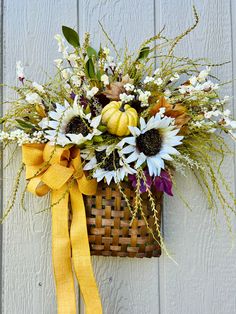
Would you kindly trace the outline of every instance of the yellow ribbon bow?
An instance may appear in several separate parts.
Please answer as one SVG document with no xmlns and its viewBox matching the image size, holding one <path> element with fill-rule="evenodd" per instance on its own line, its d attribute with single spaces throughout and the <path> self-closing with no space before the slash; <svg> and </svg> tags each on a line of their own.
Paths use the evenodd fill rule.
<svg viewBox="0 0 236 314">
<path fill-rule="evenodd" d="M 87 230 L 86 217 L 85 209 L 83 199 L 83 195 L 92 195 L 96 194 L 97 184 L 95 180 L 88 180 L 83 172 L 79 149 L 71 145 L 63 148 L 48 144 L 26 144 L 22 146 L 23 161 L 26 166 L 26 177 L 29 181 L 27 186 L 28 191 L 38 196 L 42 196 L 51 191 L 52 217 L 52 249 L 54 273 L 56 287 L 58 314 L 76 314 L 76 302 L 73 272 L 74 269 L 84 301 L 87 314 L 102 314 L 102 306 L 92 267 Z M 69 228 L 69 203 L 71 204 L 72 214 L 72 219 L 70 229 Z"/>
</svg>

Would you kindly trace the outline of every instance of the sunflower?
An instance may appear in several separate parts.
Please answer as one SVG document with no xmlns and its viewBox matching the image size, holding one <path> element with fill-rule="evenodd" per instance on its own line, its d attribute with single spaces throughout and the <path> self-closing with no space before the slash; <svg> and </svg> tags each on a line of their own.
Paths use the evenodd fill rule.
<svg viewBox="0 0 236 314">
<path fill-rule="evenodd" d="M 171 155 L 175 155 L 180 153 L 173 147 L 180 145 L 183 138 L 183 136 L 177 136 L 179 129 L 176 128 L 174 124 L 174 119 L 169 117 L 164 116 L 164 118 L 161 114 L 157 114 L 151 118 L 146 124 L 145 120 L 141 116 L 140 121 L 140 128 L 136 127 L 129 127 L 130 131 L 133 136 L 122 139 L 118 146 L 124 148 L 120 151 L 124 154 L 127 154 L 126 162 L 129 164 L 135 161 L 135 169 L 139 168 L 143 164 L 146 162 L 150 175 L 160 176 L 161 170 L 165 168 L 164 164 L 164 160 L 172 160 Z M 129 144 L 126 147 L 125 144 Z"/>
<path fill-rule="evenodd" d="M 59 145 L 64 146 L 68 144 L 73 144 L 80 145 L 91 139 L 96 135 L 100 135 L 102 132 L 97 129 L 97 128 L 100 123 L 101 119 L 100 115 L 92 119 L 91 118 L 91 114 L 84 114 L 82 107 L 78 103 L 78 98 L 76 95 L 74 102 L 72 106 L 65 100 L 64 106 L 60 104 L 55 104 L 55 110 L 49 112 L 47 117 L 42 119 L 39 124 L 40 127 L 45 130 L 45 136 L 50 142 L 55 143 Z"/>
<path fill-rule="evenodd" d="M 85 165 L 84 170 L 91 170 L 93 178 L 96 178 L 98 182 L 103 181 L 101 180 L 106 179 L 106 183 L 109 185 L 112 180 L 116 183 L 123 181 L 125 176 L 129 174 L 133 174 L 137 171 L 130 167 L 130 165 L 126 162 L 125 158 L 122 153 L 121 150 L 114 145 L 107 146 L 101 146 L 95 149 L 91 149 L 83 150 L 81 157 L 90 162 Z"/>
</svg>

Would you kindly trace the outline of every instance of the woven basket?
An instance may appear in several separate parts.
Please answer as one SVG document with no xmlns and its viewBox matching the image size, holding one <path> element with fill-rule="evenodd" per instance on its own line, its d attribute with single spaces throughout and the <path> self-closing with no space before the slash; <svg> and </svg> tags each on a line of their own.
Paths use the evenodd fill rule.
<svg viewBox="0 0 236 314">
<path fill-rule="evenodd" d="M 124 198 L 120 192 L 116 184 L 107 185 L 103 183 L 104 184 L 99 184 L 97 194 L 94 196 L 88 196 L 84 197 L 87 218 L 88 232 L 90 245 L 91 255 L 130 257 L 159 257 L 161 254 L 161 249 L 148 230 L 143 219 L 139 216 L 134 220 L 132 226 L 130 226 L 131 214 Z M 144 195 L 143 210 L 145 213 L 150 227 L 153 228 L 154 222 L 151 210 L 146 200 L 147 196 L 145 192 Z M 132 188 L 125 182 L 122 186 L 131 204 L 133 203 L 135 194 Z M 161 217 L 162 193 L 160 193 L 155 196 L 156 200 L 156 207 L 158 211 L 160 221 Z M 154 233 L 157 238 L 159 237 Z"/>
</svg>

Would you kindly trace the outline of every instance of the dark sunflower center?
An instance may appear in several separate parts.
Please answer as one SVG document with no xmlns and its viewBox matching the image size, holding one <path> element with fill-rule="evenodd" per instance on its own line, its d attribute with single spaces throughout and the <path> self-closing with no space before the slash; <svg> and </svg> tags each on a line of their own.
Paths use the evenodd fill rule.
<svg viewBox="0 0 236 314">
<path fill-rule="evenodd" d="M 81 135 L 85 136 L 89 134 L 89 130 L 85 123 L 84 122 L 79 116 L 74 116 L 67 125 L 65 131 L 66 135 L 67 133 L 78 134 L 83 134 Z"/>
<path fill-rule="evenodd" d="M 95 153 L 97 161 L 97 163 L 101 165 L 101 168 L 103 168 L 107 171 L 111 171 L 115 170 L 120 167 L 119 160 L 120 160 L 119 155 L 117 151 L 113 151 L 108 157 L 106 154 L 106 150 L 102 150 L 104 151 L 96 151 Z"/>
<path fill-rule="evenodd" d="M 153 129 L 149 130 L 143 134 L 140 134 L 136 139 L 136 145 L 140 152 L 142 152 L 147 156 L 151 156 L 155 155 L 160 152 L 162 144 L 162 138 L 159 131 L 156 129 Z"/>
</svg>

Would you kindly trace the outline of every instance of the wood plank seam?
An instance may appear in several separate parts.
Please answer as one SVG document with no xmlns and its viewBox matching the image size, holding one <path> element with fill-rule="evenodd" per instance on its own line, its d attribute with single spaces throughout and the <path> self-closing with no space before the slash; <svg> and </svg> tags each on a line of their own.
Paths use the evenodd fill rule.
<svg viewBox="0 0 236 314">
<path fill-rule="evenodd" d="M 1 0 L 0 9 L 0 37 L 1 35 L 0 44 L 0 82 L 2 85 L 3 81 L 3 54 L 4 50 L 3 45 L 3 20 L 4 0 Z M 0 214 L 2 217 L 3 209 L 3 180 L 2 182 L 3 174 L 3 164 L 2 151 L 0 154 L 0 176 L 1 180 L 0 187 L 0 206 L 1 206 L 0 210 Z M 0 299 L 0 312 L 1 314 L 3 310 L 2 305 L 2 297 L 3 291 L 2 286 L 3 288 L 2 282 L 3 278 L 2 269 L 2 259 L 3 255 L 1 250 L 0 253 L 0 267 L 1 271 L 0 280 L 0 292 L 1 290 Z M 3 229 L 1 224 L 0 229 L 0 247 L 2 248 L 3 246 L 3 242 L 2 244 L 3 238 Z M 3 87 L 1 87 L 0 94 L 0 98 L 1 104 L 3 101 Z M 3 114 L 3 110 L 2 105 L 0 109 L 0 114 L 2 115 Z"/>
</svg>

